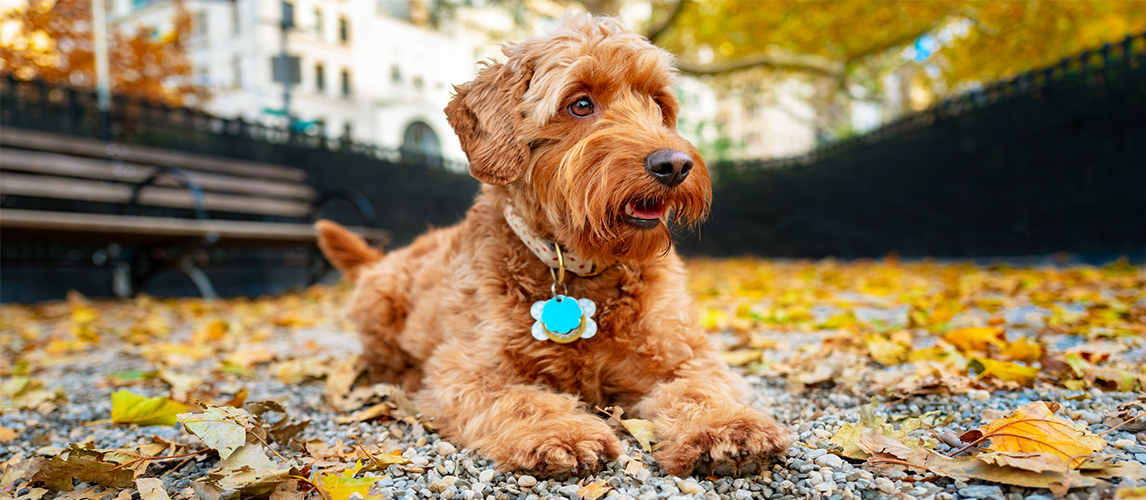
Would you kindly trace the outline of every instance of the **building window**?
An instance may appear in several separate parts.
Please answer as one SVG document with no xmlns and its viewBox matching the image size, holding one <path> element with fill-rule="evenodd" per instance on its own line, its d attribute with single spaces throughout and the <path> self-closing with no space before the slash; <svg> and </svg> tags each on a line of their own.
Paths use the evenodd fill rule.
<svg viewBox="0 0 1146 500">
<path fill-rule="evenodd" d="M 199 11 L 194 14 L 192 25 L 192 33 L 194 38 L 205 37 L 207 34 L 207 15 L 206 11 Z"/>
<path fill-rule="evenodd" d="M 316 64 L 315 69 L 315 86 L 318 93 L 323 93 L 325 89 L 325 77 L 324 66 L 321 64 Z"/>
<path fill-rule="evenodd" d="M 281 16 L 280 21 L 282 26 L 289 29 L 295 27 L 294 8 L 293 3 L 284 1 L 281 4 Z"/>
<path fill-rule="evenodd" d="M 398 84 L 401 83 L 401 72 L 399 66 L 393 64 L 390 69 L 391 71 L 391 79 L 394 84 Z"/>
<path fill-rule="evenodd" d="M 233 75 L 232 80 L 232 87 L 239 88 L 242 86 L 241 58 L 237 56 L 232 59 L 232 71 Z"/>
<path fill-rule="evenodd" d="M 232 34 L 238 36 L 241 32 L 239 1 L 235 0 L 231 2 L 231 14 L 232 30 Z"/>
<path fill-rule="evenodd" d="M 339 21 L 339 38 L 342 43 L 347 43 L 349 40 L 349 24 L 347 18 L 343 16 L 340 16 Z"/>
<path fill-rule="evenodd" d="M 341 85 L 342 95 L 345 97 L 350 97 L 352 89 L 351 88 L 350 75 L 348 70 L 343 70 L 341 73 Z"/>
<path fill-rule="evenodd" d="M 314 28 L 315 34 L 321 38 L 323 34 L 324 30 L 324 21 L 322 11 L 319 9 L 315 9 L 314 12 L 315 24 Z"/>
</svg>

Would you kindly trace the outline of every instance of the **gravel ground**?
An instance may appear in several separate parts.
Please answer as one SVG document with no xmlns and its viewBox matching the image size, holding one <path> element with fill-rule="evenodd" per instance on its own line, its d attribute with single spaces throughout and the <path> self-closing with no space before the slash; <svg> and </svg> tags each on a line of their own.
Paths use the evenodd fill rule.
<svg viewBox="0 0 1146 500">
<path fill-rule="evenodd" d="M 782 498 L 872 499 L 879 498 L 952 500 L 962 498 L 1048 499 L 1051 493 L 1044 490 L 937 479 L 911 482 L 903 472 L 880 473 L 832 454 L 797 444 L 761 475 L 735 479 L 678 478 L 668 476 L 628 438 L 625 454 L 596 475 L 613 487 L 606 497 L 651 500 Z M 549 479 L 496 471 L 491 462 L 471 450 L 459 449 L 418 424 L 396 421 L 339 425 L 332 420 L 337 416 L 324 401 L 321 380 L 288 385 L 279 382 L 264 365 L 240 380 L 249 392 L 248 401 L 271 399 L 283 404 L 292 416 L 310 420 L 312 425 L 298 438 L 353 442 L 353 436 L 386 449 L 399 449 L 425 472 L 407 472 L 393 465 L 373 487 L 387 498 L 506 499 L 575 498 L 581 478 Z M 151 441 L 153 435 L 190 444 L 198 440 L 178 427 L 144 427 L 82 424 L 109 417 L 111 387 L 105 382 L 111 373 L 156 368 L 140 355 L 139 349 L 113 340 L 84 353 L 45 364 L 36 376 L 50 387 L 62 386 L 71 400 L 46 416 L 29 410 L 0 415 L 0 425 L 17 431 L 17 438 L 0 446 L 0 463 L 22 452 L 25 456 L 89 439 L 99 448 L 122 448 Z M 1035 400 L 1058 401 L 1064 405 L 1062 413 L 1087 422 L 1095 434 L 1110 429 L 1106 418 L 1119 403 L 1138 398 L 1140 394 L 1052 389 L 1010 391 L 975 391 L 961 395 L 921 395 L 882 405 L 877 412 L 894 417 L 918 416 L 931 411 L 954 415 L 953 420 L 934 431 L 960 433 L 980 425 L 990 410 L 1008 411 Z M 801 393 L 790 392 L 784 378 L 748 375 L 754 403 L 790 427 L 796 442 L 825 442 L 844 423 L 858 421 L 860 408 L 868 399 L 842 390 L 814 389 Z M 320 351 L 338 357 L 353 355 L 359 347 L 355 336 L 345 331 L 328 327 L 276 328 L 268 340 L 282 358 Z M 160 476 L 172 497 L 192 497 L 190 482 L 215 466 L 218 458 L 210 454 Z M 1104 436 L 1112 444 L 1105 453 L 1146 463 L 1146 433 L 1119 430 Z M 167 395 L 170 389 L 159 383 L 135 386 L 131 390 L 148 395 Z M 1075 489 L 1066 497 L 1072 500 L 1104 498 L 1113 493 Z M 768 355 L 782 360 L 795 354 L 800 344 L 784 346 Z M 647 472 L 624 473 L 628 460 L 642 460 L 648 465 Z M 184 368 L 187 372 L 219 362 L 209 358 Z M 19 498 L 32 490 L 18 482 L 12 492 Z M 175 332 L 169 341 L 190 338 L 191 331 Z M 234 378 L 220 377 L 216 385 L 238 384 Z M 950 451 L 948 445 L 940 441 L 936 451 Z M 806 342 L 817 341 L 817 335 L 806 335 Z"/>
</svg>

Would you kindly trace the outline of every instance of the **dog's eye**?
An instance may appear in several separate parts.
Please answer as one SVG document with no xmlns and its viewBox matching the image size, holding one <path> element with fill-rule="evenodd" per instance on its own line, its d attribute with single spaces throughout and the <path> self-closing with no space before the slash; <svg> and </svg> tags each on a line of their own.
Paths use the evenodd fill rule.
<svg viewBox="0 0 1146 500">
<path fill-rule="evenodd" d="M 569 105 L 569 111 L 574 115 L 580 117 L 586 117 L 593 113 L 593 101 L 586 97 L 579 98 Z"/>
</svg>

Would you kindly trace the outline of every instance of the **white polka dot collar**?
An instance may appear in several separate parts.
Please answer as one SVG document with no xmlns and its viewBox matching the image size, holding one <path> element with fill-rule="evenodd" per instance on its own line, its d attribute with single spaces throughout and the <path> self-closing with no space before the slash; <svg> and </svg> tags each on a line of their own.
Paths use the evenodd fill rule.
<svg viewBox="0 0 1146 500">
<path fill-rule="evenodd" d="M 533 253 L 550 267 L 555 269 L 559 268 L 559 261 L 554 242 L 533 233 L 524 220 L 514 212 L 511 205 L 506 204 L 504 211 L 505 218 L 510 227 L 514 232 L 529 249 Z M 589 259 L 584 259 L 568 249 L 562 249 L 562 254 L 566 263 L 566 270 L 581 276 L 594 275 L 594 262 Z"/>
</svg>

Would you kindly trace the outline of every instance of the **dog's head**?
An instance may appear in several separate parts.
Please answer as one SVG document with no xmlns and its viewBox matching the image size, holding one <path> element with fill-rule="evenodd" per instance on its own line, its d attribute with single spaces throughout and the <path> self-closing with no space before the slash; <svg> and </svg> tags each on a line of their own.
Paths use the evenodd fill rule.
<svg viewBox="0 0 1146 500">
<path fill-rule="evenodd" d="M 577 253 L 602 262 L 644 260 L 668 251 L 672 243 L 667 223 L 692 224 L 706 216 L 712 195 L 708 172 L 697 150 L 676 132 L 679 103 L 672 86 L 676 77 L 671 55 L 621 27 L 614 19 L 567 14 L 553 33 L 503 47 L 507 62 L 485 66 L 473 81 L 455 88 L 457 93 L 445 110 L 469 160 L 471 175 L 487 184 L 504 185 L 519 214 Z"/>
</svg>

